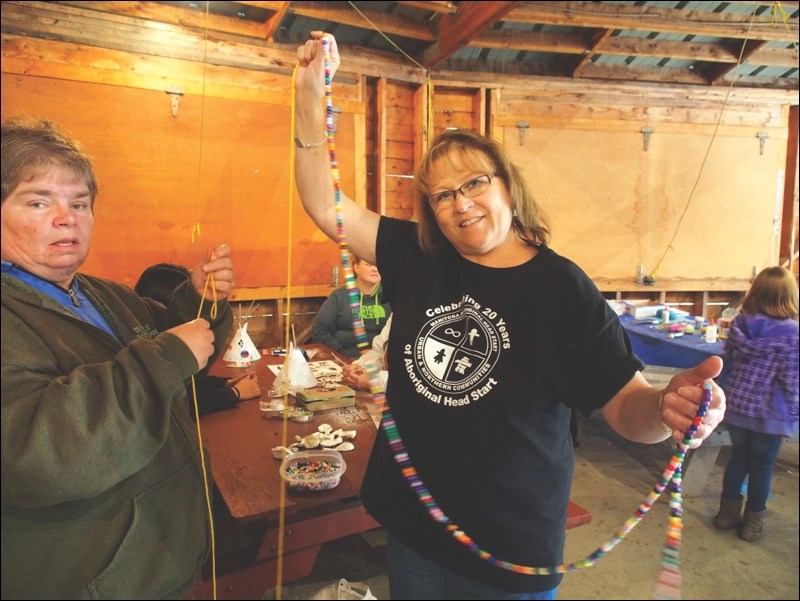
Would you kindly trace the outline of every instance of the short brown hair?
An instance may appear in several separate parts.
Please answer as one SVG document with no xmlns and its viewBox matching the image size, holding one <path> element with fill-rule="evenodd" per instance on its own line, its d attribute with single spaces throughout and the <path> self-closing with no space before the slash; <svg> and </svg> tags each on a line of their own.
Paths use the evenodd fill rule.
<svg viewBox="0 0 800 601">
<path fill-rule="evenodd" d="M 90 158 L 84 151 L 79 142 L 69 137 L 54 123 L 45 119 L 15 118 L 2 123 L 1 158 L 1 179 L 0 183 L 3 202 L 23 181 L 28 181 L 51 167 L 61 167 L 74 175 L 76 179 L 86 183 L 90 193 L 91 204 L 93 205 L 98 189 Z"/>
<path fill-rule="evenodd" d="M 798 320 L 799 303 L 798 298 L 798 286 L 793 273 L 784 267 L 776 266 L 763 269 L 757 276 L 746 295 L 742 305 L 742 311 L 752 314 L 759 313 L 777 319 L 791 319 Z"/>
<path fill-rule="evenodd" d="M 497 141 L 469 130 L 447 130 L 436 137 L 424 157 L 416 179 L 417 194 L 416 205 L 419 243 L 424 252 L 434 254 L 448 243 L 438 225 L 434 212 L 428 201 L 428 197 L 436 183 L 430 180 L 437 165 L 444 161 L 451 163 L 457 158 L 464 164 L 471 165 L 479 169 L 487 169 L 504 181 L 509 191 L 515 218 L 512 225 L 519 237 L 532 246 L 549 243 L 550 233 L 549 220 L 534 198 L 519 168 L 511 162 L 504 147 Z"/>
</svg>

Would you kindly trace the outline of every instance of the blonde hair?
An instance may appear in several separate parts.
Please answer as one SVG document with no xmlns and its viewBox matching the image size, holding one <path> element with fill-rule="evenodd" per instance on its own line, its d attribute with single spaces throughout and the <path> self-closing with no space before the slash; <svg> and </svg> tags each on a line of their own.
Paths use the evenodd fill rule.
<svg viewBox="0 0 800 601">
<path fill-rule="evenodd" d="M 502 179 L 509 191 L 511 199 L 511 208 L 514 213 L 512 226 L 519 237 L 532 246 L 549 243 L 550 234 L 549 220 L 534 198 L 519 168 L 511 162 L 504 147 L 493 139 L 469 130 L 448 130 L 437 136 L 424 157 L 416 178 L 417 195 L 415 212 L 418 220 L 418 242 L 423 251 L 433 255 L 449 244 L 439 227 L 433 210 L 428 201 L 428 197 L 437 183 L 432 178 L 442 162 L 454 166 L 467 166 L 493 173 L 495 177 Z"/>
<path fill-rule="evenodd" d="M 763 269 L 757 276 L 746 295 L 742 305 L 742 311 L 752 314 L 759 313 L 777 319 L 793 319 L 797 321 L 800 303 L 798 299 L 798 286 L 794 274 L 784 267 L 776 266 Z"/>
</svg>

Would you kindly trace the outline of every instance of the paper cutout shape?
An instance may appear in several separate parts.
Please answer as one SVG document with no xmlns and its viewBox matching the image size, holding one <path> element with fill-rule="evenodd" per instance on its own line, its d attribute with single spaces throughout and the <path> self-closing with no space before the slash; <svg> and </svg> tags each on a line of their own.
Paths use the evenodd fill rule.
<svg viewBox="0 0 800 601">
<path fill-rule="evenodd" d="M 260 359 L 261 355 L 247 333 L 247 322 L 246 322 L 238 328 L 236 333 L 227 347 L 226 352 L 223 357 L 224 361 L 228 362 L 228 366 L 233 367 L 248 367 L 252 362 Z"/>
<path fill-rule="evenodd" d="M 290 351 L 281 370 L 278 374 L 273 385 L 275 389 L 283 394 L 303 389 L 312 388 L 318 384 L 317 380 L 312 371 L 308 363 L 300 350 L 293 348 L 290 344 Z M 288 381 L 285 375 L 288 370 Z"/>
</svg>

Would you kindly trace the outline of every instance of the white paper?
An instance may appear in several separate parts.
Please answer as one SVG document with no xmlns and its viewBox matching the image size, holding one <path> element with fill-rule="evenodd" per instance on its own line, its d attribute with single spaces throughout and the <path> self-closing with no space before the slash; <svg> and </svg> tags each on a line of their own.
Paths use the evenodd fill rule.
<svg viewBox="0 0 800 601">
<path fill-rule="evenodd" d="M 239 367 L 248 367 L 252 362 L 260 359 L 261 355 L 247 333 L 247 322 L 246 322 L 238 328 L 236 333 L 227 347 L 226 352 L 223 357 L 224 361 L 228 362 L 230 366 Z"/>
<path fill-rule="evenodd" d="M 276 372 L 276 378 L 272 388 L 282 392 L 286 389 L 293 391 L 315 387 L 319 383 L 300 349 L 290 348 L 289 354 L 283 365 L 288 364 L 288 381 L 281 366 L 270 366 L 270 368 L 278 367 L 280 369 Z"/>
</svg>

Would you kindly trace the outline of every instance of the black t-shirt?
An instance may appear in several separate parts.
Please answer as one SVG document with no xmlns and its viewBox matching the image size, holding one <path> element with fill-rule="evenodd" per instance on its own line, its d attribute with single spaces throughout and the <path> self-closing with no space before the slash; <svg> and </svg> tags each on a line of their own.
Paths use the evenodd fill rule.
<svg viewBox="0 0 800 601">
<path fill-rule="evenodd" d="M 588 413 L 602 406 L 642 368 L 619 321 L 591 280 L 574 264 L 543 245 L 534 259 L 512 268 L 490 268 L 470 262 L 451 249 L 434 257 L 422 253 L 417 244 L 415 223 L 383 217 L 379 229 L 376 253 L 383 286 L 394 315 L 388 350 L 389 361 L 388 404 L 412 466 L 445 515 L 483 549 L 497 559 L 532 567 L 550 567 L 562 564 L 566 517 L 574 460 L 568 426 L 570 407 Z M 374 446 L 362 490 L 362 502 L 372 515 L 403 542 L 443 566 L 465 576 L 505 590 L 520 592 L 546 590 L 558 585 L 562 576 L 529 576 L 492 566 L 456 540 L 442 523 L 438 523 L 400 473 L 382 428 Z"/>
</svg>

